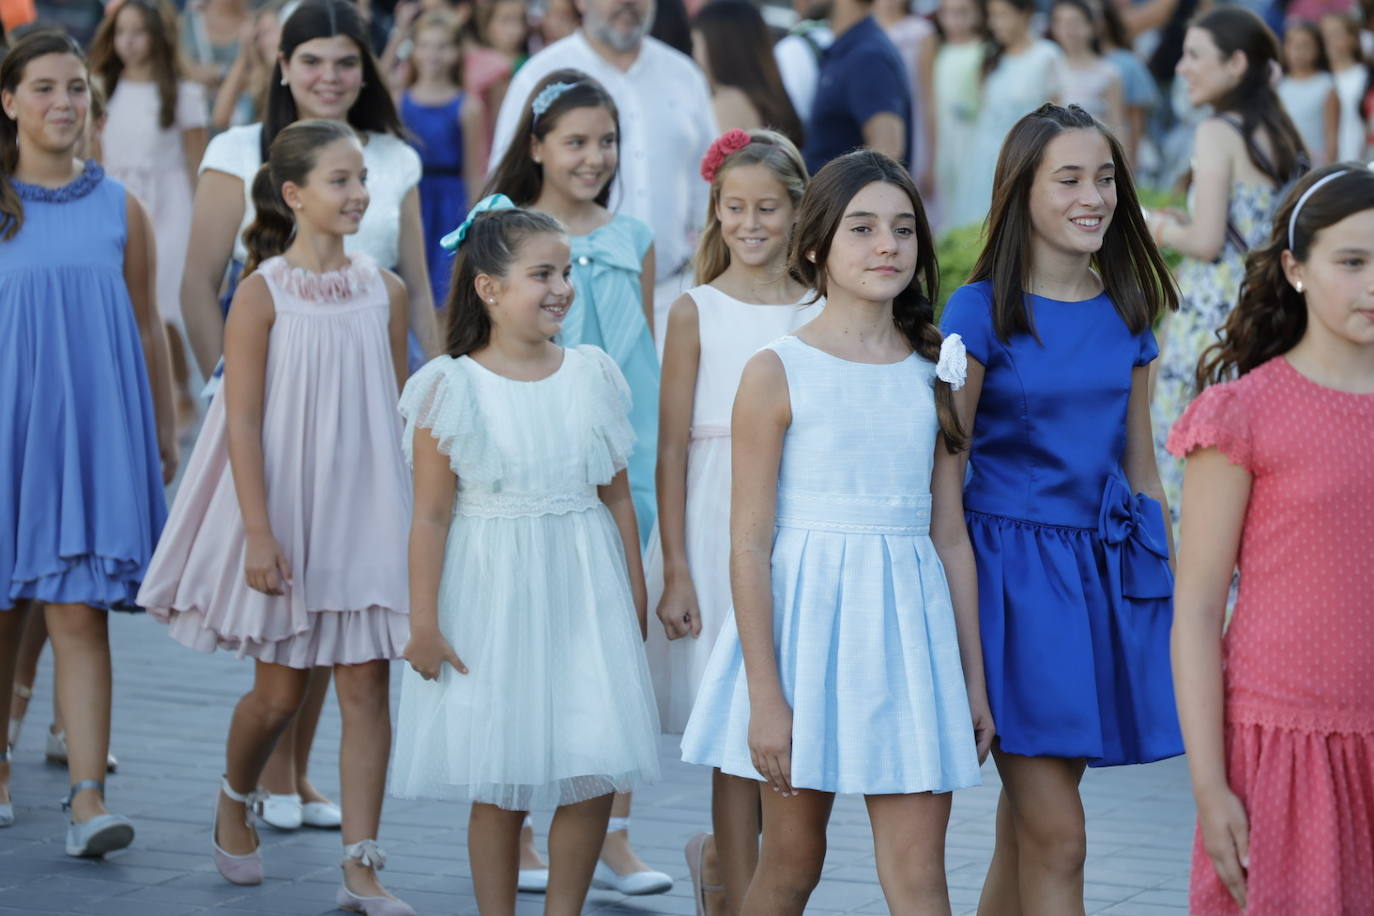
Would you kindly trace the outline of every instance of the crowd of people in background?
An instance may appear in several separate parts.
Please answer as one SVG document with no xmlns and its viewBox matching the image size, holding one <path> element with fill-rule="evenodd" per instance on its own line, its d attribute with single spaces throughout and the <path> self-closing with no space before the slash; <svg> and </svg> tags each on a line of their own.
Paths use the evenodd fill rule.
<svg viewBox="0 0 1374 916">
<path fill-rule="evenodd" d="M 883 892 L 895 913 L 945 913 L 942 847 L 951 791 L 975 784 L 990 752 L 1004 783 L 982 912 L 1083 913 L 1083 770 L 1189 754 L 1200 817 L 1191 900 L 1197 914 L 1365 913 L 1374 894 L 1374 850 L 1348 839 L 1374 822 L 1374 727 L 1361 702 L 1374 677 L 1372 639 L 1338 640 L 1374 599 L 1361 546 L 1373 541 L 1374 177 L 1374 11 L 1347 0 L 821 0 L 331 0 L 0 0 L 7 53 L 0 68 L 0 697 L 10 725 L 0 764 L 0 828 L 13 823 L 8 751 L 20 738 L 45 642 L 59 663 L 46 757 L 70 769 L 68 854 L 95 857 L 131 844 L 135 825 L 104 807 L 113 692 L 106 611 L 147 609 L 184 646 L 253 658 L 254 684 L 234 708 L 210 831 L 218 871 L 236 885 L 264 881 L 256 825 L 339 828 L 345 845 L 339 907 L 384 916 L 414 913 L 379 883 L 383 795 L 469 800 L 473 881 L 483 913 L 513 914 L 517 890 L 545 893 L 549 914 L 579 913 L 589 885 L 653 895 L 674 884 L 630 843 L 634 788 L 658 775 L 657 733 L 683 734 L 683 759 L 712 768 L 712 828 L 686 846 L 698 913 L 801 913 L 820 876 L 833 793 L 867 795 Z M 339 804 L 313 785 L 307 762 L 332 678 L 345 722 Z M 941 291 L 942 237 L 978 253 L 957 291 Z M 408 660 L 393 749 L 388 663 Z M 1336 787 L 1313 801 L 1284 782 L 1285 766 Z M 546 863 L 527 813 L 555 809 Z M 1236 600 L 1223 692 L 1222 625 Z M 1320 462 L 1286 442 L 1325 441 Z"/>
</svg>

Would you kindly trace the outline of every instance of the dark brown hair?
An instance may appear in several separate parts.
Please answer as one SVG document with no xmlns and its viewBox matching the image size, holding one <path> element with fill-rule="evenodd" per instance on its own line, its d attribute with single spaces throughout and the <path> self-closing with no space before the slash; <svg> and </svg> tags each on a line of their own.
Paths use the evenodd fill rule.
<svg viewBox="0 0 1374 916">
<path fill-rule="evenodd" d="M 357 46 L 363 74 L 363 87 L 347 114 L 347 122 L 358 130 L 392 134 L 404 140 L 405 132 L 393 100 L 370 48 L 367 29 L 355 5 L 347 0 L 304 0 L 283 24 L 279 49 L 282 58 L 289 61 L 299 45 L 312 40 L 343 35 Z M 291 87 L 282 83 L 282 65 L 279 59 L 273 65 L 268 85 L 261 137 L 261 157 L 266 161 L 272 141 L 281 130 L 298 119 L 299 114 Z"/>
<path fill-rule="evenodd" d="M 466 236 L 456 253 L 448 296 L 445 306 L 447 317 L 445 351 L 455 359 L 479 349 L 489 343 L 492 324 L 485 304 L 476 290 L 475 283 L 478 276 L 504 277 L 527 240 L 536 235 L 548 233 L 565 235 L 566 231 L 557 219 L 541 211 L 518 208 L 487 210 L 477 215 L 468 227 Z"/>
<path fill-rule="evenodd" d="M 278 133 L 270 147 L 267 159 L 255 175 L 252 185 L 254 220 L 243 233 L 243 241 L 248 254 L 243 273 L 245 277 L 266 259 L 284 253 L 295 235 L 296 217 L 283 198 L 281 187 L 288 181 L 300 186 L 305 186 L 309 174 L 315 167 L 320 150 L 328 144 L 341 140 L 357 141 L 357 135 L 350 126 L 333 120 L 309 119 L 292 123 Z"/>
<path fill-rule="evenodd" d="M 992 205 L 987 219 L 986 242 L 968 282 L 991 281 L 993 292 L 993 329 L 1004 343 L 1017 334 L 1037 335 L 1023 295 L 1031 275 L 1033 231 L 1029 198 L 1046 149 L 1054 138 L 1069 130 L 1097 130 L 1108 143 L 1114 167 L 1117 202 L 1101 246 L 1092 259 L 1105 290 L 1125 324 L 1136 335 L 1150 327 L 1162 308 L 1176 310 L 1179 302 L 1173 276 L 1150 237 L 1124 152 L 1116 136 L 1078 105 L 1064 107 L 1048 103 L 1020 119 L 1006 136 L 997 162 Z"/>
<path fill-rule="evenodd" d="M 167 0 L 120 0 L 103 19 L 91 43 L 89 58 L 89 69 L 98 80 L 108 99 L 113 96 L 125 66 L 114 48 L 116 23 L 123 10 L 132 8 L 138 11 L 150 40 L 150 62 L 159 97 L 158 123 L 162 129 L 172 128 L 176 121 L 179 80 L 183 74 L 175 12 Z"/>
<path fill-rule="evenodd" d="M 1289 284 L 1282 267 L 1282 253 L 1290 249 L 1295 260 L 1305 262 L 1319 232 L 1359 212 L 1374 209 L 1374 174 L 1361 163 L 1336 163 L 1311 172 L 1292 187 L 1279 206 L 1266 244 L 1249 252 L 1238 300 L 1218 334 L 1218 341 L 1204 351 L 1197 366 L 1196 382 L 1198 390 L 1242 375 L 1291 350 L 1302 339 L 1307 327 L 1307 309 L 1304 297 Z M 1326 183 L 1303 203 L 1294 228 L 1293 247 L 1289 247 L 1288 226 L 1298 199 L 1318 181 L 1343 170 L 1347 171 Z"/>
<path fill-rule="evenodd" d="M 449 41 L 457 47 L 459 52 L 447 75 L 453 85 L 461 89 L 464 85 L 463 74 L 466 55 L 463 49 L 464 40 L 470 29 L 470 21 L 463 21 L 459 16 L 447 9 L 440 9 L 421 14 L 415 22 L 411 30 L 412 39 L 417 39 L 422 31 L 433 29 L 444 30 Z M 408 68 L 407 86 L 413 86 L 418 77 L 413 62 Z"/>
<path fill-rule="evenodd" d="M 825 267 L 834 237 L 853 198 L 868 185 L 878 183 L 889 184 L 903 191 L 910 200 L 916 220 L 917 266 L 909 285 L 892 300 L 893 322 L 917 354 L 930 361 L 937 362 L 943 337 L 934 323 L 934 300 L 939 288 L 938 265 L 933 237 L 919 193 L 907 170 L 887 155 L 868 150 L 858 150 L 829 161 L 813 178 L 802 199 L 789 249 L 789 268 L 799 280 L 813 290 L 812 302 L 827 295 L 827 274 Z M 934 385 L 937 414 L 947 449 L 952 453 L 964 450 L 969 442 L 954 406 L 952 390 L 947 382 L 936 379 Z"/>
<path fill-rule="evenodd" d="M 15 92 L 29 63 L 38 58 L 52 54 L 71 54 L 84 64 L 84 58 L 78 44 L 64 32 L 51 29 L 40 29 L 26 34 L 13 45 L 0 63 L 0 91 Z M 24 219 L 23 203 L 10 178 L 19 167 L 18 124 L 0 109 L 0 241 L 9 241 L 21 230 Z"/>
<path fill-rule="evenodd" d="M 605 108 L 612 117 L 618 148 L 620 141 L 620 125 L 617 107 L 609 94 L 599 82 L 581 71 L 574 69 L 560 69 L 552 72 L 536 83 L 524 104 L 521 116 L 504 155 L 492 173 L 482 197 L 497 193 L 504 194 L 519 206 L 528 206 L 538 199 L 543 187 L 543 167 L 532 159 L 532 140 L 544 140 L 566 112 L 580 108 Z M 570 84 L 537 118 L 533 111 L 533 102 L 546 88 L 555 83 Z M 618 175 L 619 160 L 617 156 L 617 165 L 594 200 L 599 206 L 607 207 L 613 183 Z"/>
<path fill-rule="evenodd" d="M 1313 62 L 1314 69 L 1320 72 L 1330 72 L 1330 63 L 1320 29 L 1316 23 L 1306 20 L 1297 20 L 1287 23 L 1285 35 L 1297 32 L 1306 33 L 1316 45 L 1316 56 Z M 1285 73 L 1289 72 L 1290 65 L 1286 55 L 1283 61 Z"/>
<path fill-rule="evenodd" d="M 762 118 L 764 126 L 777 130 L 799 146 L 804 144 L 803 126 L 784 87 L 772 49 L 771 35 L 759 11 L 749 0 L 714 0 L 701 7 L 692 21 L 691 30 L 700 34 L 705 47 L 712 85 L 732 87 L 744 93 Z"/>
<path fill-rule="evenodd" d="M 988 6 L 991 0 L 980 0 L 980 7 L 983 12 L 984 22 L 984 30 L 988 35 L 987 48 L 982 65 L 982 76 L 984 80 L 996 70 L 1005 54 L 1006 49 L 992 34 L 991 29 L 988 23 L 990 18 Z M 1020 12 L 1028 16 L 1035 12 L 1035 0 L 1002 0 Z"/>
</svg>

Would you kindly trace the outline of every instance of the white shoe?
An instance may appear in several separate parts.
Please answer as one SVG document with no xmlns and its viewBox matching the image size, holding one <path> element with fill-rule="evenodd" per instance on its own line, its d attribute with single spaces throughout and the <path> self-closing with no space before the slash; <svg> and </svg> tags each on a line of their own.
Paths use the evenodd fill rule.
<svg viewBox="0 0 1374 916">
<path fill-rule="evenodd" d="M 45 757 L 48 762 L 64 766 L 68 765 L 68 745 L 64 732 L 55 732 L 48 730 Z M 106 770 L 110 773 L 118 772 L 118 760 L 113 753 L 107 752 Z"/>
<path fill-rule="evenodd" d="M 520 892 L 533 893 L 546 893 L 549 877 L 549 871 L 546 867 L 538 869 L 519 869 L 518 874 L 517 887 Z"/>
<path fill-rule="evenodd" d="M 256 812 L 260 819 L 275 829 L 286 831 L 298 830 L 303 824 L 301 797 L 296 794 L 267 794 L 259 803 Z"/>
<path fill-rule="evenodd" d="M 322 829 L 339 829 L 341 825 L 341 808 L 332 802 L 310 802 L 301 806 L 301 822 L 306 826 Z"/>
<path fill-rule="evenodd" d="M 674 881 L 672 877 L 664 873 L 652 870 L 647 870 L 620 876 L 604 862 L 598 861 L 592 881 L 594 887 L 612 890 L 631 896 L 648 895 L 665 893 L 673 887 Z"/>
<path fill-rule="evenodd" d="M 15 816 L 12 802 L 0 803 L 0 828 L 4 828 L 12 826 L 15 822 Z M 0 747 L 0 763 L 5 763 L 9 762 L 9 750 Z"/>
</svg>

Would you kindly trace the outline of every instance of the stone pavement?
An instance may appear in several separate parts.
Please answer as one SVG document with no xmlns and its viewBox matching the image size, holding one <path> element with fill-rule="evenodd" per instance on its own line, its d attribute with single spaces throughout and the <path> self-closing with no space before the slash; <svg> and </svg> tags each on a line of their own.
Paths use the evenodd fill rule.
<svg viewBox="0 0 1374 916">
<path fill-rule="evenodd" d="M 251 666 L 222 653 L 207 657 L 172 643 L 161 626 L 146 617 L 113 614 L 111 627 L 116 676 L 113 745 L 122 767 L 109 781 L 110 808 L 136 820 L 135 846 L 103 862 L 73 860 L 63 854 L 63 821 L 57 802 L 66 790 L 65 771 L 42 763 L 42 739 L 51 697 L 48 655 L 14 765 L 13 788 L 18 824 L 0 832 L 0 916 L 61 913 L 109 916 L 328 914 L 338 880 L 338 833 L 314 831 L 286 834 L 263 829 L 267 881 L 259 888 L 236 888 L 221 881 L 210 858 L 209 823 L 232 703 L 247 688 Z M 1087 773 L 1083 792 L 1088 813 L 1090 851 L 1087 869 L 1088 912 L 1137 916 L 1185 914 L 1192 813 L 1185 766 L 1181 759 L 1153 765 Z M 426 915 L 476 913 L 465 850 L 466 809 L 454 803 L 389 800 L 380 838 L 390 857 L 386 885 Z M 708 825 L 707 776 L 677 761 L 676 739 L 665 737 L 661 745 L 664 779 L 638 794 L 632 836 L 644 859 L 680 880 L 669 895 L 633 899 L 594 890 L 585 912 L 599 914 L 693 914 L 682 849 L 688 837 Z M 834 808 L 826 872 L 808 910 L 817 913 L 884 913 L 862 800 L 844 797 Z M 991 764 L 983 771 L 987 786 L 957 793 L 948 841 L 948 874 L 955 914 L 973 912 L 991 849 L 997 787 Z M 330 700 L 311 764 L 313 778 L 325 791 L 337 791 L 338 715 Z M 521 915 L 543 912 L 538 896 L 520 902 Z M 535 816 L 537 830 L 547 829 L 548 816 Z"/>
</svg>

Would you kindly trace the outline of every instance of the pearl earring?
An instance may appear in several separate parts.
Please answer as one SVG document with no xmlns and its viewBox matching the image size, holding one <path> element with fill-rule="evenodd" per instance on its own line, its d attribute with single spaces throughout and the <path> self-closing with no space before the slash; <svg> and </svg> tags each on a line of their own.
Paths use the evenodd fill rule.
<svg viewBox="0 0 1374 916">
<path fill-rule="evenodd" d="M 1294 285 L 1295 291 L 1299 294 L 1303 294 L 1304 290 L 1303 282 L 1299 281 Z"/>
<path fill-rule="evenodd" d="M 280 85 L 284 87 L 289 85 L 287 78 L 283 75 L 280 80 Z"/>
</svg>

